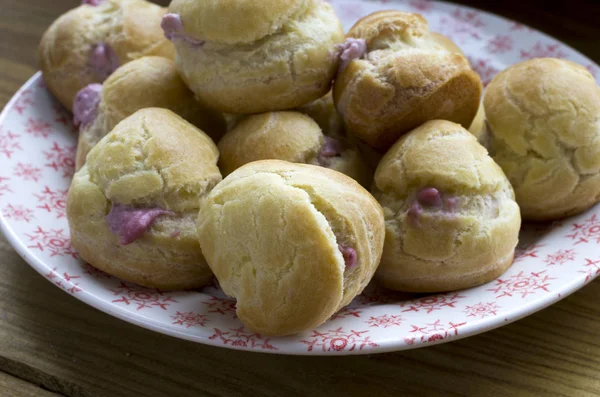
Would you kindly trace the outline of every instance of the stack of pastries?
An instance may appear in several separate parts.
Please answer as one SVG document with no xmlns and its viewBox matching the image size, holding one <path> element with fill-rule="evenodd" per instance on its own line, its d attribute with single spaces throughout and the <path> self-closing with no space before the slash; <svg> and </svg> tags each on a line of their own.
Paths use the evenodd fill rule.
<svg viewBox="0 0 600 397">
<path fill-rule="evenodd" d="M 398 291 L 428 293 L 475 287 L 497 278 L 512 265 L 522 220 L 554 220 L 583 212 L 600 201 L 600 89 L 587 69 L 566 60 L 541 58 L 513 65 L 496 76 L 484 93 L 481 81 L 460 49 L 450 39 L 431 31 L 422 15 L 393 11 L 376 12 L 361 19 L 345 34 L 331 5 L 321 0 L 173 0 L 167 10 L 143 0 L 83 0 L 82 5 L 62 16 L 45 32 L 39 51 L 43 76 L 50 91 L 71 111 L 79 133 L 75 175 L 68 194 L 67 212 L 73 245 L 83 260 L 108 273 L 139 285 L 167 290 L 201 288 L 215 276 L 225 293 L 237 300 L 237 316 L 251 330 L 270 336 L 288 335 L 317 327 L 354 299 L 371 281 Z"/>
</svg>

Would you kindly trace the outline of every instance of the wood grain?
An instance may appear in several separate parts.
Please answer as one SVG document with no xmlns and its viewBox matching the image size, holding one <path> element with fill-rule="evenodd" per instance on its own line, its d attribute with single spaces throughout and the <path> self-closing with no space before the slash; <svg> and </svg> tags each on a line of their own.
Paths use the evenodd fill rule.
<svg viewBox="0 0 600 397">
<path fill-rule="evenodd" d="M 155 333 L 115 319 L 82 303 L 50 284 L 21 260 L 4 239 L 0 237 L 0 372 L 0 395 L 41 396 L 53 395 L 44 388 L 67 396 L 274 396 L 336 396 L 359 395 L 396 396 L 595 396 L 600 395 L 600 308 L 600 279 L 561 302 L 518 322 L 484 334 L 447 344 L 405 352 L 353 357 L 291 357 L 232 351 L 195 344 Z M 0 0 L 0 107 L 37 68 L 35 50 L 41 34 L 51 21 L 80 0 Z M 599 15 L 597 2 L 558 2 L 559 6 L 540 1 L 526 2 L 506 1 L 489 8 L 558 36 L 599 62 L 600 56 L 597 40 L 600 34 L 594 15 Z"/>
<path fill-rule="evenodd" d="M 45 390 L 32 384 L 0 371 L 0 388 L 3 397 L 57 397 L 60 395 Z"/>
</svg>

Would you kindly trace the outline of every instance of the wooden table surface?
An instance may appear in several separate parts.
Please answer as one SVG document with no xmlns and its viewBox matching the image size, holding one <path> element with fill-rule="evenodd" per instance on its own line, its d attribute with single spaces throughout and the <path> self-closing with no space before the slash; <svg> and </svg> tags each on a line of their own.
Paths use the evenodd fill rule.
<svg viewBox="0 0 600 397">
<path fill-rule="evenodd" d="M 139 328 L 100 312 L 64 293 L 36 273 L 14 252 L 4 238 L 0 236 L 0 396 L 272 396 L 420 395 L 431 396 L 600 396 L 600 279 L 557 304 L 518 322 L 481 335 L 450 343 L 406 352 L 354 357 L 290 357 L 231 351 L 187 342 Z M 77 4 L 78 0 L 0 0 L 0 106 L 4 105 L 18 88 L 37 70 L 35 49 L 44 30 L 57 16 Z M 557 1 L 553 6 L 545 1 L 506 1 L 493 5 L 478 6 L 529 24 L 566 42 L 600 63 L 599 28 L 600 2 Z"/>
</svg>

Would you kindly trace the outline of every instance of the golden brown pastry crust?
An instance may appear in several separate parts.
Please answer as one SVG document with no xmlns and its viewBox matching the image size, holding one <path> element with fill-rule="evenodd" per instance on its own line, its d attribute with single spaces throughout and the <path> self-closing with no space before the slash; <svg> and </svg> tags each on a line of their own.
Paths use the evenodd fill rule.
<svg viewBox="0 0 600 397">
<path fill-rule="evenodd" d="M 218 145 L 220 156 L 219 165 L 224 176 L 228 175 L 243 165 L 254 161 L 272 159 L 323 166 L 343 173 L 356 180 L 364 186 L 369 185 L 372 177 L 369 173 L 356 147 L 342 137 L 336 138 L 340 144 L 342 150 L 339 156 L 332 156 L 325 158 L 321 154 L 327 139 L 323 134 L 317 123 L 310 117 L 302 113 L 294 111 L 282 111 L 251 115 L 241 119 L 236 124 L 221 140 Z"/>
<path fill-rule="evenodd" d="M 179 115 L 205 132 L 217 143 L 226 130 L 226 125 L 223 115 L 205 106 L 196 100 L 194 95 L 187 87 L 181 78 L 173 61 L 165 57 L 141 57 L 120 67 L 104 82 L 97 118 L 94 122 L 80 129 L 76 160 L 76 169 L 79 170 L 85 162 L 85 158 L 91 149 L 101 138 L 107 134 L 121 121 L 141 109 L 154 107 L 168 109 Z"/>
<path fill-rule="evenodd" d="M 317 327 L 361 292 L 368 283 L 377 267 L 383 245 L 384 232 L 381 208 L 371 195 L 353 180 L 340 173 L 325 168 L 274 160 L 265 160 L 247 164 L 228 176 L 209 195 L 198 217 L 198 232 L 204 255 L 226 294 L 237 298 L 237 315 L 247 327 L 264 335 L 287 335 Z M 356 249 L 358 263 L 347 270 L 338 245 L 345 245 Z"/>
<path fill-rule="evenodd" d="M 440 292 L 472 287 L 489 281 L 499 276 L 511 265 L 521 223 L 519 208 L 508 180 L 500 168 L 471 134 L 459 125 L 451 122 L 434 120 L 426 123 L 402 137 L 385 155 L 378 166 L 372 191 L 384 209 L 386 224 L 386 237 L 383 256 L 376 277 L 385 287 L 408 292 Z M 434 206 L 421 202 L 420 194 L 427 188 L 436 188 L 440 195 Z"/>
<path fill-rule="evenodd" d="M 173 39 L 178 53 L 177 63 L 184 79 L 197 96 L 210 106 L 226 113 L 248 114 L 295 108 L 319 98 L 329 92 L 338 63 L 335 46 L 343 41 L 343 29 L 330 4 L 319 0 L 309 0 L 298 2 L 276 2 L 282 6 L 273 7 L 269 12 L 265 7 L 268 3 L 246 0 L 234 0 L 227 2 L 239 4 L 241 8 L 232 7 L 224 8 L 216 2 L 196 2 L 176 1 L 169 8 L 170 12 L 179 14 L 183 23 L 185 31 L 194 34 L 193 39 L 203 41 L 202 45 L 193 45 L 181 39 Z M 236 33 L 226 33 L 214 23 L 226 25 L 229 18 L 233 21 L 246 18 L 250 21 L 257 20 L 256 26 L 248 25 L 237 29 L 254 29 L 258 32 L 263 32 L 262 23 L 274 31 L 259 39 L 246 42 Z M 215 14 L 223 15 L 222 19 L 208 22 L 206 18 L 191 12 L 197 8 L 212 7 Z M 240 5 L 246 5 L 254 2 L 256 15 L 238 14 L 245 8 Z M 184 3 L 191 6 L 182 7 Z"/>
<path fill-rule="evenodd" d="M 41 71 L 49 90 L 67 109 L 71 110 L 74 98 L 79 90 L 92 83 L 100 83 L 107 77 L 99 74 L 90 67 L 90 55 L 95 44 L 102 43 L 109 45 L 116 53 L 120 65 L 149 54 L 174 59 L 175 50 L 171 43 L 165 39 L 160 24 L 162 16 L 166 13 L 166 9 L 143 0 L 107 0 L 98 6 L 82 5 L 60 16 L 46 31 L 41 40 L 38 53 Z"/>
<path fill-rule="evenodd" d="M 217 148 L 208 136 L 169 110 L 149 107 L 139 111 L 121 122 L 93 148 L 84 167 L 75 174 L 68 196 L 67 213 L 73 246 L 86 262 L 114 276 L 145 286 L 168 290 L 200 287 L 211 279 L 212 274 L 206 264 L 197 240 L 195 223 L 199 209 L 206 195 L 222 179 L 217 167 L 218 153 Z M 106 217 L 114 203 L 145 208 L 160 208 L 176 213 L 159 217 L 139 239 L 128 245 L 121 245 L 119 236 L 111 232 Z"/>
<path fill-rule="evenodd" d="M 467 59 L 459 53 L 449 51 L 430 35 L 427 23 L 421 15 L 392 11 L 381 11 L 360 19 L 345 37 L 366 40 L 367 52 L 363 58 L 354 60 L 338 75 L 334 84 L 334 99 L 338 110 L 344 119 L 347 131 L 380 151 L 385 151 L 403 134 L 428 120 L 445 119 L 459 123 L 466 127 L 471 124 L 479 105 L 482 89 L 480 78 L 471 68 Z"/>
<path fill-rule="evenodd" d="M 495 77 L 486 90 L 484 105 L 491 136 L 491 149 L 495 161 L 501 166 L 513 185 L 524 218 L 531 220 L 552 220 L 581 213 L 600 200 L 600 90 L 593 77 L 585 68 L 569 61 L 550 58 L 541 58 L 522 62 L 507 69 Z"/>
</svg>

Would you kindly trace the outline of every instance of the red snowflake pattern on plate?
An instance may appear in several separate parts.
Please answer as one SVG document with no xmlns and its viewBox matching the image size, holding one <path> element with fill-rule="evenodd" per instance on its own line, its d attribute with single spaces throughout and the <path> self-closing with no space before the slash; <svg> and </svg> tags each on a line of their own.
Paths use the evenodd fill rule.
<svg viewBox="0 0 600 397">
<path fill-rule="evenodd" d="M 383 328 L 396 327 L 401 326 L 403 321 L 403 317 L 396 315 L 385 314 L 377 317 L 371 317 L 365 321 L 370 327 Z"/>
<path fill-rule="evenodd" d="M 29 88 L 23 91 L 22 91 L 16 102 L 14 103 L 13 108 L 19 115 L 23 114 L 25 110 L 33 104 L 33 98 L 31 97 L 32 93 L 32 90 L 33 89 Z"/>
<path fill-rule="evenodd" d="M 549 266 L 562 265 L 566 263 L 574 260 L 576 256 L 576 252 L 572 249 L 566 250 L 559 250 L 552 254 L 548 254 L 544 261 L 548 267 Z"/>
<path fill-rule="evenodd" d="M 519 296 L 523 299 L 530 295 L 535 294 L 541 291 L 546 292 L 550 292 L 548 288 L 551 281 L 556 279 L 546 274 L 546 270 L 539 272 L 527 272 L 521 271 L 518 273 L 507 278 L 495 280 L 494 288 L 486 289 L 497 294 L 496 298 Z"/>
<path fill-rule="evenodd" d="M 600 220 L 597 215 L 598 214 L 594 214 L 589 218 L 580 223 L 574 223 L 572 227 L 571 234 L 564 236 L 572 239 L 575 241 L 574 245 L 576 245 L 593 241 L 600 244 Z"/>
<path fill-rule="evenodd" d="M 136 306 L 136 310 L 159 308 L 166 311 L 169 305 L 177 302 L 174 298 L 157 289 L 146 288 L 133 284 L 125 282 L 120 282 L 116 289 L 109 289 L 113 294 L 119 298 L 112 301 L 114 303 L 119 303 Z"/>
<path fill-rule="evenodd" d="M 360 318 L 360 315 L 361 311 L 354 308 L 348 307 L 344 307 L 344 308 L 340 310 L 336 313 L 330 318 L 332 320 L 350 317 Z"/>
<path fill-rule="evenodd" d="M 2 197 L 5 193 L 10 192 L 12 192 L 9 185 L 5 183 L 3 183 L 10 180 L 10 178 L 6 177 L 1 177 L 0 175 L 0 197 Z"/>
<path fill-rule="evenodd" d="M 481 319 L 490 316 L 496 316 L 498 311 L 501 307 L 497 303 L 493 302 L 480 302 L 473 305 L 467 306 L 463 312 L 469 317 L 477 317 Z"/>
<path fill-rule="evenodd" d="M 97 279 L 114 279 L 114 277 L 107 273 L 87 263 L 81 263 L 81 265 L 83 273 Z"/>
<path fill-rule="evenodd" d="M 237 347 L 252 348 L 250 349 L 259 348 L 265 350 L 279 350 L 270 343 L 270 339 L 262 337 L 260 334 L 253 333 L 248 331 L 243 326 L 236 329 L 231 329 L 228 331 L 223 331 L 218 328 L 214 328 L 215 333 L 207 339 L 216 340 L 220 340 L 225 345 L 229 345 Z"/>
<path fill-rule="evenodd" d="M 45 186 L 44 190 L 39 194 L 35 194 L 35 196 L 38 200 L 38 204 L 37 208 L 43 209 L 50 213 L 55 213 L 57 220 L 66 216 L 66 204 L 68 192 L 68 189 L 62 190 L 52 190 L 49 186 Z"/>
<path fill-rule="evenodd" d="M 431 10 L 433 7 L 433 1 L 429 0 L 414 0 L 409 2 L 409 6 L 416 10 L 420 12 L 425 12 Z"/>
<path fill-rule="evenodd" d="M 41 177 L 42 170 L 36 167 L 32 164 L 25 164 L 19 162 L 14 168 L 14 175 L 19 177 L 26 181 L 31 181 L 38 182 Z"/>
<path fill-rule="evenodd" d="M 177 311 L 175 314 L 170 316 L 173 320 L 172 325 L 179 325 L 184 326 L 188 328 L 196 326 L 204 327 L 208 320 L 206 315 L 201 314 L 193 312 L 183 312 Z"/>
<path fill-rule="evenodd" d="M 55 115 L 55 122 L 67 126 L 72 126 L 72 118 L 71 113 L 66 110 L 60 103 L 56 102 L 52 105 Z"/>
<path fill-rule="evenodd" d="M 480 77 L 483 85 L 487 86 L 492 80 L 501 70 L 492 65 L 492 61 L 488 59 L 476 58 L 469 56 L 468 55 L 468 59 L 473 69 Z"/>
<path fill-rule="evenodd" d="M 70 178 L 74 175 L 75 163 L 76 146 L 61 146 L 56 142 L 54 142 L 52 148 L 48 151 L 44 151 L 44 154 L 48 162 L 44 166 L 52 168 L 57 172 L 62 171 L 62 176 L 66 178 Z"/>
<path fill-rule="evenodd" d="M 53 132 L 52 125 L 41 119 L 29 118 L 25 126 L 25 131 L 33 136 L 37 138 L 47 138 Z"/>
<path fill-rule="evenodd" d="M 510 51 L 513 47 L 513 40 L 511 36 L 498 34 L 494 36 L 489 40 L 486 48 L 490 53 L 497 54 L 502 54 Z"/>
<path fill-rule="evenodd" d="M 465 10 L 457 8 L 452 12 L 451 17 L 444 15 L 440 18 L 439 26 L 440 26 L 439 32 L 457 42 L 463 44 L 468 40 L 482 40 L 481 29 L 485 25 L 478 12 Z"/>
<path fill-rule="evenodd" d="M 51 281 L 60 288 L 72 294 L 82 291 L 79 285 L 78 279 L 82 278 L 81 276 L 71 275 L 64 271 L 61 277 L 57 271 L 57 267 L 54 267 L 50 272 L 45 275 Z M 78 280 L 76 282 L 72 280 Z"/>
<path fill-rule="evenodd" d="M 537 42 L 533 47 L 528 50 L 521 49 L 520 54 L 521 59 L 543 58 L 548 57 L 559 58 L 563 58 L 568 55 L 562 50 L 561 44 L 544 44 L 541 42 Z"/>
<path fill-rule="evenodd" d="M 510 27 L 510 31 L 520 31 L 533 32 L 534 30 L 528 26 L 525 25 L 518 22 L 513 22 Z"/>
<path fill-rule="evenodd" d="M 208 306 L 208 313 L 217 313 L 223 315 L 231 315 L 232 318 L 237 318 L 236 313 L 236 301 L 232 299 L 228 298 L 222 298 L 213 296 L 207 301 L 205 301 L 202 303 Z"/>
<path fill-rule="evenodd" d="M 19 141 L 17 140 L 20 136 L 12 133 L 9 129 L 6 133 L 0 125 L 0 153 L 4 155 L 10 160 L 12 156 L 16 151 L 22 151 L 23 149 L 21 146 Z"/>
<path fill-rule="evenodd" d="M 301 340 L 302 343 L 308 345 L 307 350 L 309 352 L 316 348 L 319 348 L 323 351 L 349 351 L 362 350 L 366 347 L 376 347 L 379 345 L 372 341 L 369 336 L 365 335 L 370 331 L 358 331 L 352 330 L 347 332 L 341 327 L 337 329 L 321 332 L 314 330 L 309 340 Z"/>
<path fill-rule="evenodd" d="M 27 247 L 33 249 L 38 249 L 43 252 L 47 251 L 50 252 L 50 257 L 59 256 L 70 256 L 76 259 L 79 257 L 71 244 L 70 238 L 65 235 L 64 229 L 53 229 L 45 230 L 39 225 L 32 234 L 26 234 L 30 242 L 34 244 Z"/>
<path fill-rule="evenodd" d="M 423 312 L 428 314 L 446 307 L 455 308 L 456 303 L 461 299 L 466 297 L 457 293 L 448 293 L 444 294 L 432 295 L 421 298 L 399 303 L 401 308 L 406 308 L 401 312 Z"/>
<path fill-rule="evenodd" d="M 523 260 L 527 258 L 538 258 L 538 253 L 539 249 L 545 246 L 545 244 L 539 244 L 531 243 L 522 247 L 518 247 L 515 251 L 514 258 L 514 262 L 518 262 Z"/>
<path fill-rule="evenodd" d="M 584 270 L 580 270 L 579 273 L 582 273 L 586 275 L 585 281 L 583 282 L 587 283 L 589 282 L 596 277 L 600 275 L 600 260 L 592 261 L 594 260 L 588 259 L 586 257 L 586 264 L 583 266 Z"/>
<path fill-rule="evenodd" d="M 446 324 L 439 319 L 434 322 L 426 324 L 422 326 L 412 325 L 410 332 L 415 334 L 415 336 L 405 338 L 405 343 L 412 345 L 418 340 L 423 343 L 439 341 L 459 334 L 458 328 L 465 325 L 466 322 L 459 323 L 449 322 Z"/>
<path fill-rule="evenodd" d="M 24 221 L 28 223 L 35 218 L 34 213 L 32 210 L 25 208 L 21 205 L 13 206 L 12 204 L 8 204 L 2 211 L 4 217 L 17 221 Z"/>
</svg>

